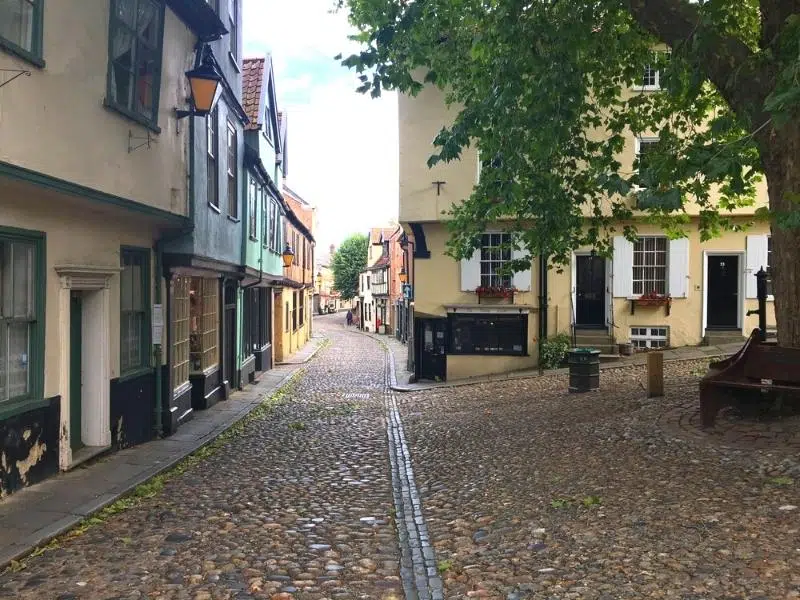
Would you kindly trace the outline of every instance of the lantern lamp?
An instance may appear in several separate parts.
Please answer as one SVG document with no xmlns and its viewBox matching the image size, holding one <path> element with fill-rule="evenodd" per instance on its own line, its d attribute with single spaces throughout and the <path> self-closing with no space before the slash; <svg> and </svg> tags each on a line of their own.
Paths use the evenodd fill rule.
<svg viewBox="0 0 800 600">
<path fill-rule="evenodd" d="M 407 283 L 408 277 L 405 267 L 401 267 L 401 268 L 398 275 L 399 281 L 403 284 Z"/>
<path fill-rule="evenodd" d="M 204 57 L 195 68 L 185 73 L 190 86 L 190 110 L 177 110 L 178 119 L 190 116 L 205 117 L 212 111 L 222 91 L 221 76 L 215 67 L 209 53 L 204 49 L 199 50 Z"/>
<path fill-rule="evenodd" d="M 282 254 L 283 263 L 285 268 L 291 267 L 294 261 L 295 253 L 287 242 L 284 250 Z"/>
</svg>

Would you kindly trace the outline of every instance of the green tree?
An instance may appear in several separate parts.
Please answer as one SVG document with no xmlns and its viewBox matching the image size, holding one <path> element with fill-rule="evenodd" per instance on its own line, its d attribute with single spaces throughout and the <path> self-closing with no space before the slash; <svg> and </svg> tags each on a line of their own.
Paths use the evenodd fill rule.
<svg viewBox="0 0 800 600">
<path fill-rule="evenodd" d="M 385 88 L 415 95 L 426 83 L 446 90 L 447 102 L 459 108 L 456 119 L 438 134 L 429 164 L 458 159 L 464 148 L 476 143 L 484 172 L 472 195 L 451 211 L 449 253 L 457 258 L 471 253 L 478 243 L 476 235 L 486 224 L 503 218 L 517 229 L 516 244 L 529 250 L 527 260 L 516 262 L 514 269 L 525 268 L 531 257 L 546 253 L 554 263 L 566 263 L 571 249 L 586 243 L 608 253 L 610 232 L 616 229 L 634 237 L 630 195 L 639 194 L 639 204 L 673 236 L 680 236 L 688 218 L 683 207 L 690 202 L 699 204 L 701 233 L 705 240 L 739 224 L 731 218 L 731 209 L 753 203 L 756 182 L 765 175 L 769 191 L 769 209 L 757 212 L 757 218 L 770 219 L 773 238 L 773 283 L 780 344 L 800 347 L 800 143 L 800 0 L 354 0 L 339 0 L 339 5 L 348 7 L 362 50 L 341 62 L 361 74 L 359 91 L 377 96 Z M 659 130 L 660 142 L 632 172 L 625 172 L 617 160 L 626 136 Z M 649 63 L 661 71 L 661 92 L 628 94 Z M 588 228 L 581 212 L 588 207 L 592 216 Z M 653 52 L 659 48 L 670 49 L 670 54 Z"/>
<path fill-rule="evenodd" d="M 350 300 L 358 295 L 359 275 L 367 266 L 368 248 L 368 237 L 362 234 L 354 234 L 344 240 L 334 254 L 333 259 L 334 288 L 339 291 L 343 300 Z"/>
</svg>

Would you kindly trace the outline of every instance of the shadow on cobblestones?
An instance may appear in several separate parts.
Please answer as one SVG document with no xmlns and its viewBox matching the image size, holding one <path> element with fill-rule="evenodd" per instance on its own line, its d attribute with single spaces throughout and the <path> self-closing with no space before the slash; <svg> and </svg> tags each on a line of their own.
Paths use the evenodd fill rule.
<svg viewBox="0 0 800 600">
<path fill-rule="evenodd" d="M 112 517 L 44 555 L 28 559 L 25 571 L 0 576 L 0 597 L 27 599 L 98 599 L 115 598 L 204 599 L 291 598 L 304 599 L 341 598 L 395 598 L 400 595 L 399 556 L 394 524 L 383 401 L 384 353 L 376 343 L 356 334 L 345 332 L 335 320 L 315 319 L 315 326 L 330 335 L 333 343 L 319 353 L 290 391 L 285 402 L 269 414 L 253 420 L 211 456 L 167 481 L 161 493 L 137 507 Z"/>
<path fill-rule="evenodd" d="M 619 369 L 603 375 L 600 392 L 568 395 L 566 377 L 555 376 L 401 395 L 401 408 L 428 527 L 443 574 L 446 598 L 474 597 L 511 600 L 523 598 L 601 600 L 644 598 L 695 599 L 800 599 L 800 462 L 800 420 L 793 418 L 771 424 L 783 433 L 771 437 L 768 447 L 745 443 L 746 424 L 731 425 L 722 417 L 718 430 L 691 436 L 689 419 L 678 427 L 678 416 L 696 412 L 698 371 L 704 372 L 705 362 L 668 363 L 666 398 L 646 400 L 642 383 L 645 372 L 640 368 Z M 733 438 L 719 432 L 727 427 L 739 428 Z M 758 432 L 770 425 L 754 424 Z"/>
</svg>

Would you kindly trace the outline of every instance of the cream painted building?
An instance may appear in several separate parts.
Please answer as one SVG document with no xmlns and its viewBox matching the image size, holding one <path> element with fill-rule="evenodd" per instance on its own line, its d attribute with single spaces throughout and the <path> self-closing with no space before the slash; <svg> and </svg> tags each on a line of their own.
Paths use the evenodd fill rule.
<svg viewBox="0 0 800 600">
<path fill-rule="evenodd" d="M 694 216 L 683 239 L 669 240 L 663 232 L 643 222 L 636 223 L 640 237 L 634 244 L 619 236 L 613 238 L 613 259 L 595 257 L 589 248 L 576 249 L 569 266 L 560 273 L 551 268 L 541 278 L 541 263 L 534 257 L 532 270 L 505 277 L 496 272 L 514 254 L 499 247 L 507 240 L 502 225 L 483 234 L 481 247 L 470 259 L 457 262 L 444 255 L 448 236 L 441 214 L 469 195 L 480 174 L 475 147 L 465 149 L 460 161 L 427 166 L 436 134 L 455 117 L 455 109 L 448 109 L 438 88 L 427 85 L 417 97 L 399 96 L 400 174 L 400 222 L 414 240 L 414 304 L 416 377 L 430 379 L 455 379 L 525 369 L 538 365 L 540 334 L 575 333 L 579 345 L 587 344 L 615 354 L 619 343 L 630 343 L 636 348 L 695 345 L 709 341 L 741 339 L 757 326 L 757 317 L 746 314 L 757 307 L 755 271 L 770 264 L 769 226 L 758 223 L 745 232 L 728 232 L 712 241 L 701 242 L 696 220 L 697 206 L 690 206 L 687 211 Z M 657 139 L 657 131 L 639 139 L 631 134 L 619 162 L 632 168 L 635 156 L 645 144 Z M 756 206 L 738 210 L 735 217 L 743 223 L 767 200 L 766 187 L 761 185 Z M 774 328 L 774 312 L 768 304 L 768 324 Z M 656 293 L 661 298 L 647 302 L 648 293 Z M 516 288 L 513 294 L 501 291 Z"/>
<path fill-rule="evenodd" d="M 82 0 L 78 2 L 33 0 L 24 2 L 0 2 L 0 290 L 0 496 L 78 463 L 110 447 L 119 448 L 153 438 L 160 412 L 162 366 L 156 364 L 153 345 L 166 339 L 160 302 L 165 293 L 157 259 L 159 241 L 188 227 L 187 120 L 177 121 L 175 108 L 186 108 L 187 82 L 184 72 L 192 67 L 198 36 L 220 35 L 226 30 L 201 0 Z M 135 62 L 135 56 L 151 56 L 149 62 Z"/>
</svg>

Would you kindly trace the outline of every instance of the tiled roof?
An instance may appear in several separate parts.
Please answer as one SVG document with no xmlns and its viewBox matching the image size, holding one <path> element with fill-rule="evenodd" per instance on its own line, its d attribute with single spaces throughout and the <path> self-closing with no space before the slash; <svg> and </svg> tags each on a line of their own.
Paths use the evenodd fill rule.
<svg viewBox="0 0 800 600">
<path fill-rule="evenodd" d="M 397 227 L 391 227 L 387 228 L 372 228 L 370 231 L 370 244 L 380 244 L 382 235 L 386 241 L 394 232 Z"/>
<path fill-rule="evenodd" d="M 246 58 L 243 62 L 242 101 L 247 115 L 251 123 L 247 125 L 247 129 L 257 129 L 260 127 L 261 115 L 261 94 L 263 82 L 265 58 Z"/>
<path fill-rule="evenodd" d="M 386 267 L 390 265 L 390 257 L 387 255 L 383 255 L 376 263 L 368 268 L 368 270 L 375 270 Z"/>
</svg>

